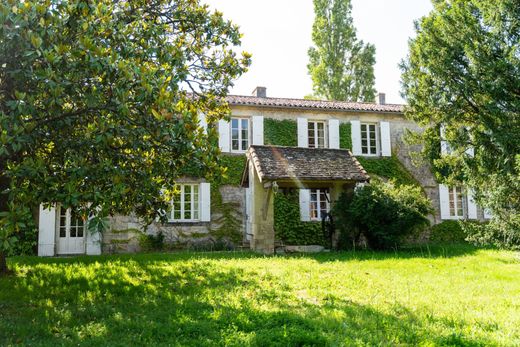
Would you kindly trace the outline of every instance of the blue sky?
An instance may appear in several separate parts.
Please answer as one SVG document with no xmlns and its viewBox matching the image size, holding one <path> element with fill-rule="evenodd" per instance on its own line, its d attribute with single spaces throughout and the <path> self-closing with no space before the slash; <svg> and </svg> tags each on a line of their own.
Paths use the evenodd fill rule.
<svg viewBox="0 0 520 347">
<path fill-rule="evenodd" d="M 242 49 L 253 54 L 253 62 L 249 71 L 236 82 L 231 94 L 249 95 L 257 85 L 267 87 L 267 96 L 300 98 L 312 92 L 311 78 L 307 73 L 308 56 L 307 51 L 312 43 L 311 34 L 314 15 L 312 0 L 201 0 L 224 13 L 224 16 L 239 25 L 244 36 Z M 429 13 L 432 8 L 430 0 L 352 0 L 354 21 L 359 38 L 376 45 L 376 89 L 387 94 L 387 103 L 403 103 L 399 90 L 400 71 L 397 64 L 407 55 L 407 44 L 409 37 L 414 35 L 413 21 Z"/>
</svg>

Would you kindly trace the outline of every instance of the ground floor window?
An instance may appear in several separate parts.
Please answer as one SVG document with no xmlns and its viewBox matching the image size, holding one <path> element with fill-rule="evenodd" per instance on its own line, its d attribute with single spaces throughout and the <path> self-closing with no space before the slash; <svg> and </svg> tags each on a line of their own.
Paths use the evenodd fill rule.
<svg viewBox="0 0 520 347">
<path fill-rule="evenodd" d="M 60 208 L 59 229 L 59 237 L 63 238 L 68 237 L 84 237 L 84 232 L 85 226 L 83 218 L 75 211 L 71 209 Z"/>
<path fill-rule="evenodd" d="M 463 217 L 464 210 L 463 206 L 464 198 L 462 187 L 458 186 L 459 187 L 453 187 L 449 188 L 449 205 L 450 217 Z"/>
<path fill-rule="evenodd" d="M 329 193 L 328 189 L 310 189 L 310 220 L 320 220 L 329 212 L 330 208 L 330 202 Z"/>
<path fill-rule="evenodd" d="M 169 215 L 169 221 L 197 221 L 200 219 L 199 214 L 199 184 L 180 184 L 176 186 L 177 193 L 172 200 L 171 205 L 171 209 Z"/>
</svg>

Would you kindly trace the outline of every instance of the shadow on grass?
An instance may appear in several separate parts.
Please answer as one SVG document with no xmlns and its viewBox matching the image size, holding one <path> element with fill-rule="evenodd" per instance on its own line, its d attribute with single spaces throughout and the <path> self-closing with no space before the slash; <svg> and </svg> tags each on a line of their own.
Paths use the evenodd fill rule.
<svg viewBox="0 0 520 347">
<path fill-rule="evenodd" d="M 403 307 L 397 307 L 388 313 L 331 295 L 324 298 L 312 298 L 292 292 L 279 278 L 250 269 L 223 267 L 210 259 L 213 255 L 198 257 L 183 255 L 179 258 L 168 255 L 153 254 L 139 257 L 104 257 L 49 260 L 33 266 L 21 266 L 16 277 L 0 280 L 0 345 L 20 344 L 43 345 L 188 345 L 192 346 L 215 345 L 293 346 L 314 345 L 417 345 L 421 343 L 439 345 L 484 345 L 490 342 L 472 340 L 470 336 L 432 331 L 430 327 L 444 323 L 432 317 L 430 322 L 425 322 Z M 250 254 L 234 254 L 233 257 L 254 257 Z"/>
</svg>

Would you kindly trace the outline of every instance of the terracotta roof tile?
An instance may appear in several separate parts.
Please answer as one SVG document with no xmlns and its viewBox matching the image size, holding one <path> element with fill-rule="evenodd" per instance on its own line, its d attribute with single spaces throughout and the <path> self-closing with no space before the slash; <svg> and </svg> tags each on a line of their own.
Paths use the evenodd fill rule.
<svg viewBox="0 0 520 347">
<path fill-rule="evenodd" d="M 349 150 L 335 149 L 321 149 L 307 148 L 253 145 L 249 148 L 248 157 L 254 164 L 257 171 L 260 176 L 261 180 L 283 180 L 320 181 L 368 181 L 370 177 Z"/>
<path fill-rule="evenodd" d="M 316 109 L 326 110 L 345 111 L 377 112 L 388 113 L 404 113 L 404 105 L 396 104 L 382 104 L 357 102 L 335 101 L 312 100 L 300 99 L 279 98 L 231 95 L 230 95 L 226 97 L 226 101 L 231 105 L 255 106 L 266 107 L 289 108 Z"/>
</svg>

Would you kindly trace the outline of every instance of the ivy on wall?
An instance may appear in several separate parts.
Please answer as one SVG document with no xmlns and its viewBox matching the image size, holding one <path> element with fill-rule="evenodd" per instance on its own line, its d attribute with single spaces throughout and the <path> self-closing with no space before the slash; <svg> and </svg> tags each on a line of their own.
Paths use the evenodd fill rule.
<svg viewBox="0 0 520 347">
<path fill-rule="evenodd" d="M 321 222 L 302 222 L 300 218 L 298 190 L 294 190 L 286 194 L 279 192 L 274 195 L 274 228 L 276 237 L 281 240 L 286 244 L 293 245 L 324 245 L 325 243 L 322 232 Z"/>
<path fill-rule="evenodd" d="M 340 144 L 340 148 L 343 149 L 352 149 L 351 127 L 351 122 L 347 123 L 341 123 L 339 127 Z"/>
<path fill-rule="evenodd" d="M 292 120 L 277 120 L 268 118 L 264 118 L 264 143 L 267 145 L 290 146 L 297 146 L 297 122 Z"/>
<path fill-rule="evenodd" d="M 372 176 L 377 176 L 386 179 L 393 179 L 399 185 L 413 185 L 420 186 L 417 180 L 412 175 L 395 156 L 389 157 L 378 157 L 374 158 L 357 156 L 356 157 L 365 170 Z"/>
</svg>

